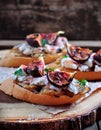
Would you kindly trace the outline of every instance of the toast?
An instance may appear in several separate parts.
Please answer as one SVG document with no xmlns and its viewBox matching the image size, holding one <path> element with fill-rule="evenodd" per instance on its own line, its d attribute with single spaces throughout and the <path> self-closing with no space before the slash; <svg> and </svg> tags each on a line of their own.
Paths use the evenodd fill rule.
<svg viewBox="0 0 101 130">
<path fill-rule="evenodd" d="M 75 74 L 76 73 L 72 73 L 56 70 L 47 70 L 46 72 L 45 68 L 44 61 L 42 57 L 39 57 L 39 58 L 28 65 L 29 66 L 22 65 L 15 71 L 13 77 L 9 78 L 2 82 L 1 87 L 0 85 L 0 90 L 9 95 L 21 100 L 24 101 L 37 104 L 48 105 L 54 106 L 67 104 L 71 104 L 77 102 L 75 101 L 80 101 L 84 98 L 86 93 L 91 90 L 89 88 L 86 80 L 80 81 L 77 80 L 73 78 Z"/>
<path fill-rule="evenodd" d="M 45 61 L 45 65 L 46 64 L 50 63 L 54 61 L 59 57 L 67 53 L 67 46 L 68 42 L 67 38 L 61 35 L 61 34 L 65 33 L 63 31 L 59 31 L 54 33 L 49 33 L 49 34 L 47 33 L 31 34 L 27 36 L 26 35 L 26 39 L 25 43 L 22 43 L 18 45 L 13 47 L 7 55 L 0 60 L 0 66 L 7 67 L 19 67 L 21 64 L 28 65 L 28 63 L 33 61 L 35 59 L 40 55 L 43 55 Z"/>
</svg>

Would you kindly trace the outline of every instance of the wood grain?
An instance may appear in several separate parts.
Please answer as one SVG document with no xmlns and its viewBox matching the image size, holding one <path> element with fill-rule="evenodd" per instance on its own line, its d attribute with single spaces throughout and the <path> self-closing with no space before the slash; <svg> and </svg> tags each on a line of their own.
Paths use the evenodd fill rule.
<svg viewBox="0 0 101 130">
<path fill-rule="evenodd" d="M 50 32 L 57 31 L 61 29 L 65 31 L 68 38 L 70 39 L 93 40 L 101 40 L 101 21 L 100 16 L 101 11 L 100 8 L 101 3 L 100 0 L 90 0 L 83 0 L 85 1 L 77 0 L 16 0 L 12 0 L 6 1 L 8 0 L 3 0 L 1 1 L 0 2 L 0 38 L 3 39 L 24 39 L 26 38 L 24 37 L 30 33 L 37 32 Z"/>
</svg>

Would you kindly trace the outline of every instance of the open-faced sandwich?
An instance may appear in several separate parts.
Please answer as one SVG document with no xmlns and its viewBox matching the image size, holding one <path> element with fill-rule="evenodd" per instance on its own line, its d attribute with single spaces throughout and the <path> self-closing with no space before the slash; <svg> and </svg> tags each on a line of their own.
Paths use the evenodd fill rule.
<svg viewBox="0 0 101 130">
<path fill-rule="evenodd" d="M 88 86 L 88 82 L 86 80 L 82 80 L 80 81 L 76 79 L 73 78 L 76 72 L 71 73 L 67 72 L 61 71 L 58 69 L 52 70 L 54 69 L 45 69 L 45 66 L 44 61 L 42 56 L 39 57 L 27 66 L 25 65 L 21 65 L 14 73 L 14 75 L 6 80 L 1 84 L 0 89 L 1 90 L 5 93 L 14 97 L 21 100 L 37 104 L 50 105 L 57 105 L 70 104 L 74 103 L 79 100 L 82 100 L 85 94 L 90 90 Z"/>
<path fill-rule="evenodd" d="M 57 31 L 59 32 L 51 33 L 39 33 L 31 34 L 27 36 L 26 37 L 26 42 L 13 47 L 10 51 L 5 57 L 0 60 L 0 66 L 13 67 L 19 67 L 21 64 L 28 65 L 28 63 L 32 61 L 41 54 L 43 54 L 44 59 L 46 64 L 49 63 L 53 62 L 54 61 L 59 57 L 62 55 L 66 54 L 67 52 L 67 45 L 68 41 L 66 37 L 62 36 L 64 35 L 64 32 L 62 31 Z"/>
<path fill-rule="evenodd" d="M 58 68 L 63 71 L 72 72 L 77 71 L 77 72 L 74 77 L 77 79 L 82 80 L 80 79 L 93 80 L 101 80 L 101 49 L 97 52 L 95 53 L 91 50 L 88 48 L 82 48 L 78 46 L 75 46 L 71 44 L 67 44 L 67 55 L 62 56 L 59 58 L 54 62 L 48 65 L 47 64 L 47 68 Z"/>
</svg>

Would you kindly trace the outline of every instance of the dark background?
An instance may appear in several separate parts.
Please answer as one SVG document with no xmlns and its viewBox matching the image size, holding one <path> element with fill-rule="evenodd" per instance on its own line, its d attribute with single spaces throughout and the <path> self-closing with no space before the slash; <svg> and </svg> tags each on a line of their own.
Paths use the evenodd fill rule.
<svg viewBox="0 0 101 130">
<path fill-rule="evenodd" d="M 25 39 L 25 36 L 30 33 L 39 32 L 52 32 L 56 31 L 63 30 L 66 32 L 66 36 L 67 36 L 69 40 L 101 40 L 101 0 L 0 0 L 0 39 Z"/>
</svg>

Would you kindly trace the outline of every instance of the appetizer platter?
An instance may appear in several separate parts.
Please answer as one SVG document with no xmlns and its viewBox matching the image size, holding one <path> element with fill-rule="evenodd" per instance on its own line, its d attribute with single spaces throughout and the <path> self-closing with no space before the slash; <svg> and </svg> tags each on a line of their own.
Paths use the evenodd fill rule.
<svg viewBox="0 0 101 130">
<path fill-rule="evenodd" d="M 79 47 L 69 43 L 67 39 L 64 35 L 63 31 L 58 32 L 52 33 L 31 34 L 27 36 L 25 42 L 13 47 L 11 50 L 3 51 L 0 52 L 0 69 L 1 73 L 0 78 L 0 124 L 3 127 L 9 127 L 9 125 L 12 130 L 15 123 L 17 129 L 25 126 L 30 129 L 31 125 L 36 129 L 45 130 L 49 128 L 53 130 L 57 129 L 67 130 L 65 129 L 74 130 L 83 129 L 95 123 L 96 121 L 101 120 L 101 85 L 101 51 L 100 49 L 96 52 L 88 48 Z M 91 119 L 88 124 L 87 118 Z"/>
</svg>

